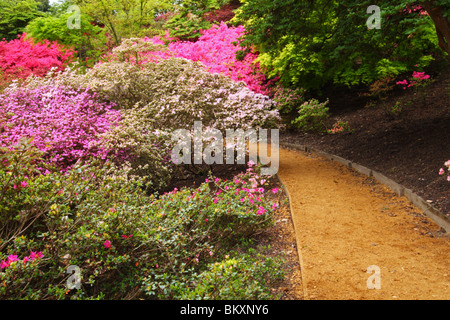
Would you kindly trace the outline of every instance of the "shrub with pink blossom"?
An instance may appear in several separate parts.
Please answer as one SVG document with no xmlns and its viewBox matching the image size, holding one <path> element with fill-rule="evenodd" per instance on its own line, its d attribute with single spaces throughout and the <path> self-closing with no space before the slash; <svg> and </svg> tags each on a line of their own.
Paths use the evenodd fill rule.
<svg viewBox="0 0 450 320">
<path fill-rule="evenodd" d="M 27 38 L 27 35 L 24 33 L 17 39 L 9 41 L 0 41 L 0 72 L 9 79 L 24 79 L 30 75 L 43 76 L 52 68 L 56 68 L 61 71 L 71 60 L 75 52 L 65 48 L 55 42 L 51 42 L 47 40 L 38 43 L 34 43 L 32 39 Z"/>
<path fill-rule="evenodd" d="M 410 87 L 415 86 L 424 86 L 429 83 L 430 75 L 429 75 L 424 72 L 422 72 L 414 71 L 411 78 L 409 80 L 405 79 L 401 81 L 396 82 L 397 85 L 402 85 L 403 90 L 405 90 Z"/>
<path fill-rule="evenodd" d="M 449 160 L 445 162 L 444 165 L 446 168 L 446 170 L 443 168 L 442 167 L 439 171 L 439 175 L 445 175 L 446 173 L 444 172 L 447 171 L 447 177 L 447 181 L 450 181 L 450 160 Z"/>
<path fill-rule="evenodd" d="M 232 265 L 237 270 L 253 270 L 254 274 L 239 274 L 218 293 L 211 292 L 208 286 L 198 291 L 199 276 L 206 285 L 211 279 L 207 276 L 215 273 L 215 266 L 234 260 L 233 250 L 240 239 L 247 238 L 271 225 L 278 202 L 271 199 L 275 191 L 268 189 L 269 177 L 261 178 L 258 169 L 251 165 L 248 171 L 228 181 L 212 177 L 196 188 L 176 189 L 159 196 L 148 196 L 142 189 L 142 179 L 128 180 L 124 171 L 110 162 L 83 164 L 78 163 L 66 172 L 53 171 L 43 175 L 32 175 L 39 152 L 31 144 L 24 144 L 13 149 L 3 148 L 0 153 L 0 261 L 0 299 L 124 299 L 128 298 L 179 299 L 186 297 L 238 297 L 244 299 L 268 298 L 271 294 L 263 280 L 283 274 L 281 261 L 267 260 L 263 257 L 254 255 L 247 261 L 237 260 Z M 81 268 L 80 290 L 68 288 L 66 270 L 71 264 Z"/>
<path fill-rule="evenodd" d="M 80 159 L 86 160 L 92 156 L 105 158 L 110 150 L 105 150 L 97 143 L 99 139 L 98 135 L 104 133 L 120 121 L 120 112 L 112 109 L 113 105 L 98 101 L 95 93 L 90 93 L 86 90 L 75 90 L 62 87 L 43 86 L 34 88 L 21 87 L 14 90 L 9 90 L 0 96 L 0 119 L 3 118 L 0 134 L 0 146 L 9 147 L 16 144 L 23 138 L 32 138 L 34 146 L 45 153 L 44 158 L 49 162 L 63 169 L 73 164 Z"/>
<path fill-rule="evenodd" d="M 99 64 L 84 74 L 77 74 L 71 70 L 60 73 L 53 77 L 39 78 L 30 78 L 27 82 L 28 86 L 36 87 L 44 84 L 51 85 L 60 85 L 76 88 L 88 88 L 98 94 L 101 99 L 115 103 L 116 107 L 122 110 L 124 115 L 134 113 L 134 118 L 141 123 L 135 123 L 134 128 L 145 127 L 147 132 L 151 128 L 163 131 L 169 131 L 179 129 L 192 129 L 195 121 L 202 121 L 204 126 L 222 130 L 234 128 L 240 128 L 244 129 L 264 127 L 269 128 L 278 126 L 280 120 L 278 110 L 273 110 L 273 101 L 267 96 L 253 92 L 242 82 L 235 82 L 225 75 L 217 73 L 210 73 L 204 70 L 201 63 L 181 58 L 172 58 L 164 59 L 158 62 L 149 62 L 138 64 L 126 61 L 122 62 L 120 57 L 115 57 L 120 61 L 115 60 Z M 131 50 L 124 48 L 120 52 L 127 52 L 130 58 L 134 56 Z"/>
<path fill-rule="evenodd" d="M 225 75 L 236 81 L 243 81 L 253 92 L 267 94 L 268 90 L 266 87 L 267 79 L 256 61 L 257 53 L 253 51 L 244 52 L 239 59 L 237 57 L 242 51 L 239 45 L 240 37 L 244 35 L 245 31 L 244 26 L 230 27 L 223 22 L 219 25 L 213 25 L 210 29 L 200 31 L 201 35 L 198 40 L 194 42 L 188 41 L 172 41 L 167 44 L 168 50 L 160 54 L 161 57 L 166 58 L 171 56 L 185 58 L 194 61 L 198 61 L 202 63 L 207 71 L 211 73 L 220 73 Z M 145 38 L 146 41 L 151 41 L 156 44 L 163 44 L 168 40 L 158 36 L 151 39 Z"/>
</svg>

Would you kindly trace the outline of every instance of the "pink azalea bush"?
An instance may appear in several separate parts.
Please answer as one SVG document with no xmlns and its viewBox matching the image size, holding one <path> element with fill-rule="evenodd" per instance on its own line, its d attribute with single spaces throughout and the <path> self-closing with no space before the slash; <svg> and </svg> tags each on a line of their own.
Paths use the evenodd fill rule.
<svg viewBox="0 0 450 320">
<path fill-rule="evenodd" d="M 249 89 L 257 93 L 267 94 L 267 90 L 265 86 L 267 80 L 258 63 L 255 62 L 257 55 L 255 52 L 248 52 L 239 61 L 235 55 L 242 49 L 238 45 L 240 37 L 244 35 L 245 31 L 244 26 L 230 27 L 223 22 L 219 25 L 214 25 L 208 30 L 203 30 L 199 32 L 202 34 L 196 42 L 186 41 L 173 41 L 168 43 L 167 50 L 157 53 L 161 58 L 178 57 L 201 62 L 204 64 L 206 70 L 211 73 L 220 73 L 225 75 L 236 81 L 243 81 Z M 146 41 L 151 41 L 155 44 L 163 44 L 168 40 L 174 40 L 169 38 L 163 38 L 157 36 L 153 38 L 145 38 Z"/>
<path fill-rule="evenodd" d="M 421 84 L 426 83 L 426 81 L 430 79 L 431 77 L 424 72 L 420 72 L 414 71 L 412 75 L 412 79 L 409 80 L 405 79 L 401 81 L 396 82 L 397 85 L 401 85 L 403 86 L 403 90 L 405 90 L 410 87 Z"/>
<path fill-rule="evenodd" d="M 450 181 L 450 160 L 449 160 L 445 162 L 444 165 L 446 167 L 447 173 L 447 181 Z M 442 167 L 439 171 L 439 175 L 444 175 L 445 173 L 445 169 L 443 168 Z"/>
<path fill-rule="evenodd" d="M 108 150 L 92 146 L 100 141 L 98 135 L 104 133 L 119 121 L 121 116 L 119 111 L 112 110 L 113 105 L 97 101 L 95 93 L 90 93 L 86 90 L 81 91 L 59 87 L 44 86 L 31 89 L 25 87 L 8 91 L 0 96 L 0 121 L 4 130 L 0 130 L 0 147 L 10 147 L 16 144 L 23 138 L 33 138 L 33 145 L 45 153 L 47 160 L 58 167 L 65 168 L 80 159 L 86 159 L 93 156 L 105 158 Z"/>
<path fill-rule="evenodd" d="M 61 71 L 72 58 L 75 52 L 60 45 L 55 42 L 51 42 L 47 40 L 37 43 L 35 43 L 24 33 L 17 39 L 9 41 L 0 41 L 0 71 L 7 77 L 24 79 L 31 75 L 42 76 L 46 74 L 51 68 L 56 68 Z"/>
</svg>

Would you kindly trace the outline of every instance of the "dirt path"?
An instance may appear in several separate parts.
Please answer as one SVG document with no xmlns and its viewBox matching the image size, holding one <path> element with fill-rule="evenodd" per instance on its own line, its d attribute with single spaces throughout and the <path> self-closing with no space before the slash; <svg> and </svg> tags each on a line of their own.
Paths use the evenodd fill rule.
<svg viewBox="0 0 450 320">
<path fill-rule="evenodd" d="M 374 182 L 370 178 L 364 177 L 339 164 L 302 152 L 280 149 L 280 166 L 278 174 L 290 194 L 292 216 L 296 234 L 302 272 L 304 295 L 305 299 L 337 299 L 341 300 L 354 299 L 358 300 L 369 299 L 450 299 L 450 264 L 449 237 L 439 236 L 439 227 L 426 217 L 405 198 L 396 196 L 388 189 Z M 368 266 L 375 266 L 379 268 L 380 289 L 367 289 L 368 278 L 375 279 L 376 273 L 367 273 Z M 378 282 L 368 281 L 374 284 Z"/>
</svg>

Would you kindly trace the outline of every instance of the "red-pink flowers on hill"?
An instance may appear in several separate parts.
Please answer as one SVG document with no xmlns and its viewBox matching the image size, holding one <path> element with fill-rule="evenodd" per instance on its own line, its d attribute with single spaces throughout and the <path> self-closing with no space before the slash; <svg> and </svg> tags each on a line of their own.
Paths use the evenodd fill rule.
<svg viewBox="0 0 450 320">
<path fill-rule="evenodd" d="M 428 75 L 424 72 L 420 72 L 414 71 L 412 75 L 412 79 L 408 84 L 408 80 L 404 80 L 396 82 L 397 85 L 402 85 L 404 90 L 406 90 L 406 88 L 408 88 L 417 84 L 417 82 L 425 81 L 426 80 L 430 79 L 430 75 Z"/>
<path fill-rule="evenodd" d="M 424 73 L 426 72 L 420 72 L 414 71 L 412 77 L 416 79 L 423 80 L 428 79 L 431 77 L 428 75 Z"/>
<path fill-rule="evenodd" d="M 24 79 L 31 75 L 42 76 L 46 74 L 51 68 L 55 67 L 61 70 L 65 67 L 66 63 L 70 61 L 74 55 L 74 51 L 66 49 L 54 42 L 45 41 L 38 43 L 33 43 L 32 39 L 27 39 L 25 33 L 17 39 L 9 41 L 0 41 L 0 71 L 10 77 Z"/>
</svg>

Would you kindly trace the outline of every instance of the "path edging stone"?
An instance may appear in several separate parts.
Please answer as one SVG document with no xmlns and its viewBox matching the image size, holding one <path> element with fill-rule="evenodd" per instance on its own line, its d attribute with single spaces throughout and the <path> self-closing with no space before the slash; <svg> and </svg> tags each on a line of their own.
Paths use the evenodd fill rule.
<svg viewBox="0 0 450 320">
<path fill-rule="evenodd" d="M 285 143 L 281 142 L 279 146 L 302 151 L 316 154 L 331 161 L 339 163 L 349 168 L 369 177 L 373 177 L 378 182 L 386 186 L 398 195 L 400 196 L 404 196 L 427 216 L 431 219 L 448 233 L 450 232 L 450 218 L 443 214 L 429 203 L 410 189 L 409 189 L 380 173 L 371 169 L 354 162 L 309 146 L 290 143 Z"/>
</svg>

